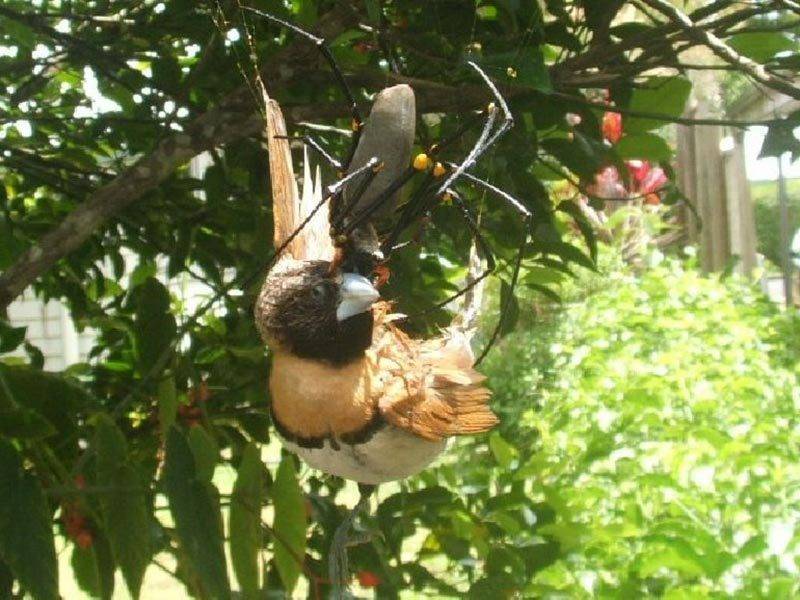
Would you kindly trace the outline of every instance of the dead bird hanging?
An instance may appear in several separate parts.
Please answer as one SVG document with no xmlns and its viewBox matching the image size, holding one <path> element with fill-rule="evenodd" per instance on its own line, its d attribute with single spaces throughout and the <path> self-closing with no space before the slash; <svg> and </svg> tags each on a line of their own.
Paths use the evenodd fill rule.
<svg viewBox="0 0 800 600">
<path fill-rule="evenodd" d="M 364 123 L 346 82 L 322 40 L 268 14 L 254 11 L 314 41 L 329 62 L 353 109 L 354 137 L 347 159 L 339 163 L 311 138 L 306 141 L 342 173 L 341 179 L 323 191 L 312 183 L 307 160 L 302 198 L 296 189 L 285 127 L 277 103 L 267 100 L 267 129 L 273 197 L 275 262 L 267 276 L 255 307 L 256 326 L 273 353 L 270 386 L 272 418 L 285 446 L 318 470 L 358 482 L 363 498 L 336 532 L 329 559 L 331 579 L 336 597 L 348 575 L 346 550 L 354 520 L 376 484 L 412 476 L 428 466 L 444 449 L 449 437 L 486 432 L 498 422 L 488 405 L 490 393 L 475 370 L 469 332 L 452 327 L 434 339 L 416 341 L 397 328 L 389 303 L 381 301 L 376 286 L 402 232 L 443 199 L 450 198 L 458 206 L 489 266 L 476 280 L 485 278 L 495 265 L 470 209 L 453 188 L 457 181 L 470 181 L 508 201 L 530 224 L 531 215 L 516 199 L 466 172 L 513 123 L 504 100 L 486 74 L 474 63 L 469 64 L 480 75 L 495 100 L 450 138 L 437 143 L 411 158 L 415 126 L 414 91 L 405 84 L 386 89 L 377 95 L 368 120 Z M 451 143 L 479 121 L 484 123 L 476 143 L 461 162 L 444 163 L 436 160 Z M 395 217 L 398 191 L 420 173 L 424 179 Z M 525 246 L 521 244 L 512 277 L 515 283 Z M 478 282 L 474 280 L 447 301 L 455 299 Z M 394 217 L 396 221 L 386 230 L 380 225 Z"/>
</svg>

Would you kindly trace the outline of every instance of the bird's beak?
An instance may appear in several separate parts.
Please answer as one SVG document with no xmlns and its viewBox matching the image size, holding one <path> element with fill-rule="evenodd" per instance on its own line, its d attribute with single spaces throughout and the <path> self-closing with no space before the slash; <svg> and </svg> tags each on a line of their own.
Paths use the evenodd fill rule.
<svg viewBox="0 0 800 600">
<path fill-rule="evenodd" d="M 337 320 L 341 322 L 348 318 L 366 311 L 370 309 L 373 303 L 380 297 L 379 293 L 366 277 L 352 273 L 346 273 L 342 275 L 342 280 L 340 288 L 340 302 L 337 308 Z"/>
</svg>

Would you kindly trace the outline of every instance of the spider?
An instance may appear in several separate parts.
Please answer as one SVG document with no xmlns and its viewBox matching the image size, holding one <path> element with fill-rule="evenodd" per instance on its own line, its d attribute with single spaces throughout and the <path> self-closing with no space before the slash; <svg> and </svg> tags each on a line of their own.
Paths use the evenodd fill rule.
<svg viewBox="0 0 800 600">
<path fill-rule="evenodd" d="M 276 252 L 277 257 L 322 207 L 329 202 L 330 231 L 336 253 L 331 268 L 340 268 L 374 278 L 376 285 L 384 284 L 389 274 L 387 264 L 394 253 L 408 244 L 398 242 L 401 235 L 416 222 L 426 222 L 436 204 L 451 204 L 458 210 L 487 264 L 484 270 L 451 296 L 429 308 L 426 312 L 441 308 L 465 294 L 493 272 L 497 265 L 493 252 L 480 230 L 474 211 L 454 188 L 458 182 L 468 183 L 500 199 L 524 220 L 524 233 L 513 263 L 509 294 L 502 303 L 499 320 L 475 364 L 481 362 L 498 338 L 517 283 L 533 222 L 534 214 L 512 195 L 469 172 L 477 162 L 514 124 L 513 116 L 497 87 L 477 63 L 467 60 L 467 65 L 477 73 L 492 96 L 492 101 L 457 128 L 453 134 L 432 144 L 407 160 L 402 150 L 379 143 L 380 131 L 368 142 L 364 136 L 365 122 L 351 89 L 325 40 L 290 22 L 253 7 L 240 6 L 245 10 L 289 30 L 313 43 L 329 66 L 340 90 L 350 106 L 353 134 L 345 159 L 340 162 L 310 135 L 297 136 L 339 173 L 340 179 L 331 185 L 307 218 Z M 421 182 L 397 213 L 397 219 L 387 232 L 378 237 L 372 228 L 373 217 L 393 207 L 398 192 L 413 180 L 422 178 Z M 440 160 L 441 153 L 482 121 L 482 128 L 476 142 L 460 162 Z M 403 119 L 402 106 L 390 107 L 397 120 Z M 377 149 L 373 154 L 363 149 Z M 410 126 L 413 139 L 413 118 Z M 374 243 L 365 243 L 364 236 Z"/>
</svg>

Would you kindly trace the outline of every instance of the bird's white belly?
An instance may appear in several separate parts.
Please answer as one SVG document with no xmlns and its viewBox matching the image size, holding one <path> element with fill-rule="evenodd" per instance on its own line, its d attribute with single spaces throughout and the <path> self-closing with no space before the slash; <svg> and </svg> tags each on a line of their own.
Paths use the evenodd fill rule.
<svg viewBox="0 0 800 600">
<path fill-rule="evenodd" d="M 429 441 L 392 426 L 386 426 L 379 430 L 366 442 L 353 445 L 338 441 L 338 448 L 331 445 L 331 441 L 326 439 L 322 448 L 305 448 L 282 438 L 282 443 L 287 449 L 296 454 L 311 466 L 327 473 L 366 484 L 376 484 L 405 478 L 420 472 L 438 457 L 446 447 L 447 441 Z"/>
</svg>

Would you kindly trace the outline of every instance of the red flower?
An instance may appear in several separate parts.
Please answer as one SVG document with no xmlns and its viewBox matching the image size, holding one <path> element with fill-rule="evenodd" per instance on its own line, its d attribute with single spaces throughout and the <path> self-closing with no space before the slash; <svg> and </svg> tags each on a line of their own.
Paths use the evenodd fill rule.
<svg viewBox="0 0 800 600">
<path fill-rule="evenodd" d="M 602 134 L 605 139 L 612 144 L 616 144 L 621 139 L 623 131 L 622 115 L 619 113 L 609 111 L 604 114 L 602 122 Z"/>
<path fill-rule="evenodd" d="M 638 188 L 638 186 L 647 176 L 651 168 L 649 161 L 637 160 L 629 160 L 625 163 L 631 178 Z"/>
<path fill-rule="evenodd" d="M 645 204 L 654 205 L 660 204 L 660 198 L 657 192 L 666 184 L 668 180 L 666 175 L 661 167 L 652 167 L 648 161 L 636 160 L 625 161 L 632 180 L 633 191 L 638 195 L 645 196 L 644 200 Z"/>
<path fill-rule="evenodd" d="M 652 194 L 658 191 L 666 184 L 668 180 L 666 175 L 661 167 L 656 167 L 651 169 L 650 169 L 646 175 L 640 183 L 640 193 L 647 195 L 648 194 Z"/>
<path fill-rule="evenodd" d="M 376 574 L 370 571 L 366 570 L 361 570 L 356 575 L 357 579 L 360 585 L 367 588 L 372 587 L 376 587 L 382 583 L 381 578 Z"/>
</svg>

